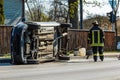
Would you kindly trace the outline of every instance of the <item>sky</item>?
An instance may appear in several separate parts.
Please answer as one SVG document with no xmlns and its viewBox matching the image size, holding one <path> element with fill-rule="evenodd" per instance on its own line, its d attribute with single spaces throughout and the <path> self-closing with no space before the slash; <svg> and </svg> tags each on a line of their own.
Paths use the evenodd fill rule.
<svg viewBox="0 0 120 80">
<path fill-rule="evenodd" d="M 92 14 L 102 15 L 106 16 L 107 13 L 112 11 L 112 9 L 108 0 L 96 0 L 102 4 L 102 3 L 104 4 L 100 7 L 95 6 L 97 7 L 92 7 L 92 5 L 86 6 L 84 6 L 85 13 L 84 11 L 83 15 L 84 14 L 83 16 L 84 20 L 87 16 L 87 14 L 85 12 L 87 11 Z M 120 15 L 119 12 L 118 12 L 118 15 Z M 92 0 L 88 0 L 86 1 L 90 1 Z M 118 10 L 119 11 L 120 9 Z"/>
</svg>

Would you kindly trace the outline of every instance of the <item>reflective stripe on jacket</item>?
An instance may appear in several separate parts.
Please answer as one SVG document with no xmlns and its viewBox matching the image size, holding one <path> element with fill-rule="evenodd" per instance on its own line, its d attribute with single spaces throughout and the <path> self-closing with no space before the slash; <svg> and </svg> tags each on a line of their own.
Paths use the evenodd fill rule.
<svg viewBox="0 0 120 80">
<path fill-rule="evenodd" d="M 104 46 L 104 33 L 100 27 L 98 26 L 93 26 L 90 30 L 88 34 L 88 39 L 90 42 L 91 46 Z"/>
</svg>

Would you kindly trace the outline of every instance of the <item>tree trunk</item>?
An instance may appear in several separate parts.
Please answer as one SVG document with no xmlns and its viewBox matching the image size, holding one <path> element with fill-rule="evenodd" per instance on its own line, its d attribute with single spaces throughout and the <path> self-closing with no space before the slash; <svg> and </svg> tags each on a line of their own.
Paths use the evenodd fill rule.
<svg viewBox="0 0 120 80">
<path fill-rule="evenodd" d="M 4 3 L 3 1 L 5 0 L 0 0 L 0 25 L 3 24 L 4 24 L 4 10 L 3 8 L 4 6 L 3 7 Z"/>
<path fill-rule="evenodd" d="M 69 18 L 70 18 L 70 23 L 72 23 L 72 27 L 73 29 L 78 29 L 79 28 L 79 23 L 78 23 L 78 0 L 68 0 L 68 4 L 69 4 Z M 73 13 L 71 13 L 71 10 Z M 77 5 L 75 3 L 77 3 Z M 74 4 L 74 5 L 73 5 Z M 74 6 L 75 5 L 75 6 Z"/>
</svg>

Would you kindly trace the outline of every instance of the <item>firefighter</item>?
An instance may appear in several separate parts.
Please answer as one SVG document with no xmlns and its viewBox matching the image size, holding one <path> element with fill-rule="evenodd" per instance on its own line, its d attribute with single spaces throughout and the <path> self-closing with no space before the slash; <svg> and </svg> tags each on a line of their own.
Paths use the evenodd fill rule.
<svg viewBox="0 0 120 80">
<path fill-rule="evenodd" d="M 98 24 L 99 23 L 95 20 L 92 24 L 93 24 L 93 27 L 89 30 L 88 37 L 88 41 L 90 45 L 92 48 L 93 54 L 93 58 L 96 63 L 97 60 L 97 51 L 99 51 L 99 57 L 102 62 L 104 59 L 103 51 L 104 45 L 104 32 L 103 31 Z"/>
</svg>

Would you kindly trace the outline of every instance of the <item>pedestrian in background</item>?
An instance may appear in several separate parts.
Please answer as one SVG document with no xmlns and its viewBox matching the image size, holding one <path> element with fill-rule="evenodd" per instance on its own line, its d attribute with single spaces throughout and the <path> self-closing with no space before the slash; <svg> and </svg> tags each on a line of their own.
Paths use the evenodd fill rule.
<svg viewBox="0 0 120 80">
<path fill-rule="evenodd" d="M 96 63 L 97 59 L 97 53 L 99 50 L 99 57 L 102 62 L 104 59 L 103 51 L 104 45 L 104 32 L 103 31 L 100 27 L 97 21 L 96 20 L 91 24 L 93 24 L 92 28 L 89 30 L 88 35 L 88 41 L 92 49 L 93 53 L 93 58 Z"/>
</svg>

